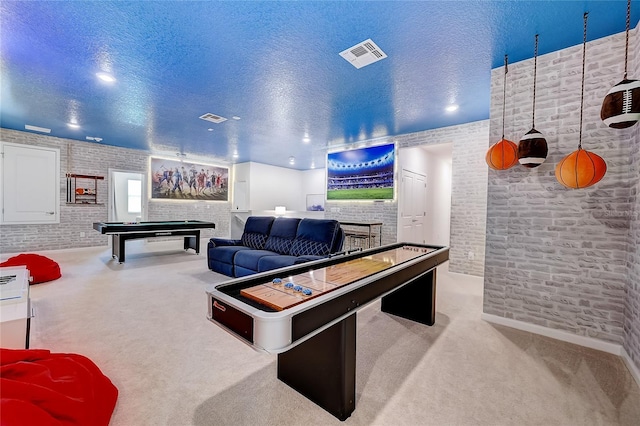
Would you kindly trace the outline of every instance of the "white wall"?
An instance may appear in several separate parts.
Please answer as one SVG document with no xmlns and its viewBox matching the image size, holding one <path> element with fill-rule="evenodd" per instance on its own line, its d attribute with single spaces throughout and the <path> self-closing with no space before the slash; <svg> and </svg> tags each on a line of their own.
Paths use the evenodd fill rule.
<svg viewBox="0 0 640 426">
<path fill-rule="evenodd" d="M 306 194 L 325 194 L 325 169 L 317 169 L 305 171 L 300 171 L 253 162 L 237 164 L 234 167 L 234 186 L 243 186 L 242 182 L 246 182 L 248 204 L 245 210 L 255 211 L 273 211 L 275 206 L 285 206 L 288 211 L 296 211 L 301 212 L 306 210 Z M 240 200 L 236 200 L 237 194 L 234 194 L 233 211 L 242 204 Z"/>
<path fill-rule="evenodd" d="M 232 186 L 233 190 L 233 197 L 232 210 L 248 210 L 249 206 L 250 192 L 249 194 L 250 168 L 250 163 L 242 163 L 233 165 L 233 182 Z"/>
<path fill-rule="evenodd" d="M 306 194 L 324 194 L 326 199 L 326 169 L 322 168 L 323 169 L 316 169 L 304 171 L 302 173 L 302 187 Z"/>
<path fill-rule="evenodd" d="M 302 184 L 302 173 L 301 171 L 257 163 L 250 163 L 250 172 L 251 176 L 249 184 L 249 206 L 250 210 L 273 210 L 275 206 L 285 206 L 287 210 L 304 211 L 305 207 Z"/>
<path fill-rule="evenodd" d="M 323 206 L 326 201 L 326 169 L 315 169 L 302 172 L 302 186 L 305 208 L 306 210 L 307 200 L 307 195 L 312 194 L 322 194 Z"/>
<path fill-rule="evenodd" d="M 452 156 L 444 154 L 434 154 L 429 155 L 429 169 L 428 181 L 432 182 L 429 187 L 431 192 L 428 196 L 427 203 L 431 205 L 431 227 L 427 241 L 432 244 L 439 245 L 450 245 L 451 192 L 452 178 Z"/>
</svg>

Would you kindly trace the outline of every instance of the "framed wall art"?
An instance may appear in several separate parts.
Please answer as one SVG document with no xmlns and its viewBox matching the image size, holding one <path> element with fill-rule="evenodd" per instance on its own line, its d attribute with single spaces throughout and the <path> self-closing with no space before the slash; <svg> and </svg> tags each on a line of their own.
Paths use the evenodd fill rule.
<svg viewBox="0 0 640 426">
<path fill-rule="evenodd" d="M 229 179 L 229 169 L 225 167 L 175 160 L 171 160 L 152 157 L 150 161 L 151 179 L 151 199 L 187 200 L 198 201 L 228 201 L 229 191 L 228 187 Z"/>
<path fill-rule="evenodd" d="M 394 200 L 395 144 L 387 144 L 330 153 L 327 154 L 327 200 Z"/>
</svg>

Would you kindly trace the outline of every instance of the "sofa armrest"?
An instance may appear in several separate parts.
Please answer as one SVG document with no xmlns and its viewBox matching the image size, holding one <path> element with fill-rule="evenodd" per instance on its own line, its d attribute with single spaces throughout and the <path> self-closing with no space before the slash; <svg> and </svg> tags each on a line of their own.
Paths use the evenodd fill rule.
<svg viewBox="0 0 640 426">
<path fill-rule="evenodd" d="M 211 247 L 226 246 L 237 246 L 242 245 L 241 240 L 231 239 L 215 238 L 211 238 L 209 242 L 209 246 Z"/>
</svg>

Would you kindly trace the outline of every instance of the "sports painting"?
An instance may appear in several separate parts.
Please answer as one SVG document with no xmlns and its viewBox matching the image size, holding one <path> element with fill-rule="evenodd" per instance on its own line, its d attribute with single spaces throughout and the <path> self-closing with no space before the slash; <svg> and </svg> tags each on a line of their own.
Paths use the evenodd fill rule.
<svg viewBox="0 0 640 426">
<path fill-rule="evenodd" d="M 228 201 L 228 192 L 229 169 L 224 167 L 158 158 L 151 158 L 150 162 L 152 193 L 152 199 L 190 200 L 206 201 Z"/>
<path fill-rule="evenodd" d="M 388 144 L 331 153 L 327 154 L 327 200 L 394 200 L 395 144 Z"/>
</svg>

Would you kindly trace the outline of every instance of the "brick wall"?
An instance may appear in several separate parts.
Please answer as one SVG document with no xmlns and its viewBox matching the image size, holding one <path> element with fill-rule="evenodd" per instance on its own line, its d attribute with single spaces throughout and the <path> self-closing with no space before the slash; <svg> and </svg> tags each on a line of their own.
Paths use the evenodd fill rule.
<svg viewBox="0 0 640 426">
<path fill-rule="evenodd" d="M 17 131 L 1 128 L 0 139 L 5 142 L 56 148 L 60 149 L 61 170 L 60 193 L 60 224 L 50 225 L 2 225 L 0 243 L 0 253 L 36 252 L 43 250 L 107 245 L 109 237 L 100 234 L 92 228 L 93 222 L 106 221 L 108 217 L 107 208 L 107 180 L 109 168 L 142 172 L 148 176 L 149 152 L 58 138 L 26 132 Z M 205 230 L 201 232 L 202 238 L 217 235 L 226 236 L 229 232 L 229 218 L 230 204 L 222 202 L 189 202 L 149 201 L 148 210 L 148 220 L 192 219 L 213 221 L 217 225 L 215 230 Z M 98 205 L 66 205 L 66 173 L 68 169 L 71 173 L 104 176 L 104 180 L 98 181 Z M 85 232 L 85 237 L 80 237 L 80 232 Z"/>
<path fill-rule="evenodd" d="M 455 272 L 481 276 L 483 272 L 485 243 L 487 176 L 487 166 L 484 160 L 489 134 L 489 121 L 485 120 L 466 124 L 396 136 L 397 137 L 375 140 L 381 144 L 396 141 L 398 149 L 424 145 L 433 145 L 445 143 L 453 143 L 450 254 L 449 270 Z M 326 202 L 326 217 L 342 220 L 383 220 L 383 244 L 395 243 L 397 239 L 397 223 L 398 209 L 397 202 L 363 203 Z M 470 251 L 474 253 L 474 259 L 470 260 L 467 255 Z M 331 212 L 332 208 L 339 208 L 341 212 Z"/>
<path fill-rule="evenodd" d="M 636 123 L 632 129 L 635 129 L 634 140 L 632 147 L 632 174 L 633 184 L 631 194 L 633 208 L 631 212 L 631 226 L 629 236 L 629 250 L 628 255 L 629 277 L 625 301 L 624 348 L 640 371 L 640 123 Z M 630 33 L 634 35 L 634 43 L 631 43 L 630 53 L 629 72 L 628 77 L 632 79 L 640 79 L 640 31 L 638 25 L 635 30 Z"/>
<path fill-rule="evenodd" d="M 632 159 L 632 141 L 637 141 L 637 129 L 616 130 L 608 128 L 600 119 L 599 111 L 606 92 L 623 77 L 624 33 L 589 42 L 587 46 L 583 137 L 583 148 L 597 153 L 607 161 L 608 170 L 604 179 L 590 189 L 568 190 L 555 180 L 555 165 L 565 156 L 578 148 L 582 55 L 582 44 L 539 57 L 536 110 L 536 128 L 544 134 L 549 144 L 549 154 L 546 162 L 534 170 L 518 166 L 506 171 L 490 171 L 488 186 L 484 312 L 495 315 L 621 344 L 624 340 L 625 290 L 629 281 L 628 254 L 633 192 L 637 190 L 637 158 Z M 533 59 L 509 65 L 506 106 L 505 137 L 516 142 L 531 128 L 531 103 L 533 76 Z M 503 71 L 502 67 L 492 70 L 490 142 L 496 143 L 502 135 Z"/>
</svg>

